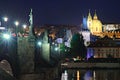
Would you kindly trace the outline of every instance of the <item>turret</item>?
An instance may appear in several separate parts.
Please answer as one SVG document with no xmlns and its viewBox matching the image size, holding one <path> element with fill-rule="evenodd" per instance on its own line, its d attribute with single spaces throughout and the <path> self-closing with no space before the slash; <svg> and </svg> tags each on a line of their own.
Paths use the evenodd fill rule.
<svg viewBox="0 0 120 80">
<path fill-rule="evenodd" d="M 87 18 L 83 16 L 82 28 L 82 29 L 87 30 L 88 30 L 87 23 Z"/>
<path fill-rule="evenodd" d="M 95 12 L 93 19 L 95 20 L 96 19 L 97 21 L 98 18 L 96 13 L 96 9 Z"/>
<path fill-rule="evenodd" d="M 92 17 L 90 11 L 89 9 L 89 11 L 87 21 L 87 26 L 90 31 L 91 31 L 90 28 L 91 30 L 92 22 Z"/>
<path fill-rule="evenodd" d="M 93 35 L 97 35 L 98 34 L 99 35 L 102 31 L 102 24 L 100 20 L 99 20 L 97 16 L 96 11 L 95 11 L 92 22 L 92 28 L 91 32 Z"/>
</svg>

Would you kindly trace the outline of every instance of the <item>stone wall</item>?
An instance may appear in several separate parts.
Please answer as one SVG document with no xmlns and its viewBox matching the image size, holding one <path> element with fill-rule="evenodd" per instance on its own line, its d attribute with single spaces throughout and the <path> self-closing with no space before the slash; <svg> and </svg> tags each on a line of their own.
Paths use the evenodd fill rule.
<svg viewBox="0 0 120 80">
<path fill-rule="evenodd" d="M 54 80 L 57 76 L 58 74 L 56 73 L 58 73 L 56 68 L 41 68 L 40 72 L 39 70 L 38 73 L 26 74 L 20 75 L 22 76 L 18 79 L 21 80 Z"/>
<path fill-rule="evenodd" d="M 18 51 L 18 55 L 20 63 L 20 69 L 21 71 L 19 72 L 24 73 L 30 73 L 34 72 L 34 59 L 35 47 L 35 43 L 34 45 L 35 41 L 31 41 L 30 43 L 28 36 L 27 38 L 25 37 L 19 37 L 18 40 L 18 49 L 17 47 Z"/>
<path fill-rule="evenodd" d="M 62 63 L 61 66 L 63 68 L 120 68 L 120 63 L 81 63 L 83 62 L 79 63 L 70 62 L 72 63 L 68 62 L 65 62 L 67 63 Z"/>
</svg>

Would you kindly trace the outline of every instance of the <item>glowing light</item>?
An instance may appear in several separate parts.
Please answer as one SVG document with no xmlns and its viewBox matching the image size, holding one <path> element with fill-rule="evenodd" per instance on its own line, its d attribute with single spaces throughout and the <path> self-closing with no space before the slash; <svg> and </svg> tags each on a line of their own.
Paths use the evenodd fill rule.
<svg viewBox="0 0 120 80">
<path fill-rule="evenodd" d="M 3 34 L 3 38 L 8 40 L 9 38 L 10 40 L 10 35 L 6 33 L 7 34 Z"/>
<path fill-rule="evenodd" d="M 80 80 L 80 73 L 81 72 L 77 71 L 77 80 Z"/>
<path fill-rule="evenodd" d="M 53 45 L 56 43 L 52 42 L 52 46 Z"/>
<path fill-rule="evenodd" d="M 65 69 L 64 76 L 64 80 L 68 80 L 68 74 L 66 70 Z"/>
<path fill-rule="evenodd" d="M 39 41 L 38 44 L 40 46 L 43 44 Z"/>
<path fill-rule="evenodd" d="M 0 27 L 0 30 L 5 30 L 5 27 Z"/>
<path fill-rule="evenodd" d="M 63 39 L 62 38 L 58 38 L 57 41 L 57 43 L 63 43 Z"/>
<path fill-rule="evenodd" d="M 24 24 L 23 27 L 24 29 L 28 26 Z"/>
<path fill-rule="evenodd" d="M 59 48 L 57 47 L 56 46 L 55 51 L 58 51 Z"/>
<path fill-rule="evenodd" d="M 18 23 L 20 22 L 16 21 L 13 23 L 17 26 L 20 24 Z"/>
<path fill-rule="evenodd" d="M 5 17 L 3 18 L 6 23 L 8 20 L 8 19 L 9 18 Z"/>
<path fill-rule="evenodd" d="M 96 80 L 96 73 L 97 72 L 93 71 L 93 79 Z"/>
</svg>

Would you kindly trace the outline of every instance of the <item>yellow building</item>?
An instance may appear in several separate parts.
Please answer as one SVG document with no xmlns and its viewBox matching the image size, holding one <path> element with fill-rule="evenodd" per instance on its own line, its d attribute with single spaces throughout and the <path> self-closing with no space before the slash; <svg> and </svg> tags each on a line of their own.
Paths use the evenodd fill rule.
<svg viewBox="0 0 120 80">
<path fill-rule="evenodd" d="M 102 24 L 100 20 L 98 18 L 96 12 L 95 13 L 93 17 L 93 20 L 90 12 L 89 10 L 87 21 L 87 24 L 88 28 L 92 34 L 93 35 L 100 36 L 102 32 Z"/>
<path fill-rule="evenodd" d="M 87 26 L 91 33 L 92 21 L 92 17 L 90 12 L 89 10 L 87 21 Z"/>
</svg>

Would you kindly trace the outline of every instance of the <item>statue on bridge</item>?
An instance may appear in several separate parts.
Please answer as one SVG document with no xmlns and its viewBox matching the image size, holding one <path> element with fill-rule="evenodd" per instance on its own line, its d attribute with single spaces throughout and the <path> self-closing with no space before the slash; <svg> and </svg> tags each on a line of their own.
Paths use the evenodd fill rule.
<svg viewBox="0 0 120 80">
<path fill-rule="evenodd" d="M 33 23 L 33 16 L 32 11 L 33 13 L 32 8 L 29 15 L 30 18 L 29 19 L 30 25 L 34 24 Z"/>
<path fill-rule="evenodd" d="M 29 38 L 30 36 L 34 36 L 33 33 L 33 10 L 31 9 L 29 16 L 29 24 L 30 22 L 29 31 Z"/>
</svg>

